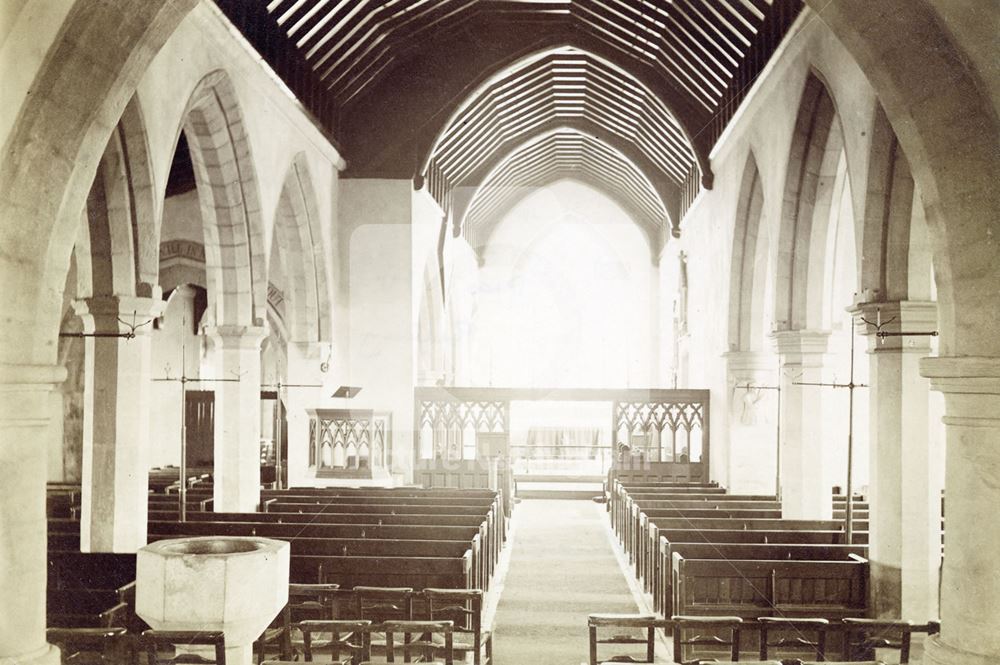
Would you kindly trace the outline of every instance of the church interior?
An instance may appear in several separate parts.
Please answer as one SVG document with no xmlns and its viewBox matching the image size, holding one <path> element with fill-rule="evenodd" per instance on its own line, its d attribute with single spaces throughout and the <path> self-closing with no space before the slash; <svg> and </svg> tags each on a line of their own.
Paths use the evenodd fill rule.
<svg viewBox="0 0 1000 665">
<path fill-rule="evenodd" d="M 0 25 L 0 665 L 325 662 L 568 665 L 606 662 L 808 664 L 814 662 L 1000 664 L 1000 39 L 1000 5 L 988 0 L 2 0 Z"/>
</svg>

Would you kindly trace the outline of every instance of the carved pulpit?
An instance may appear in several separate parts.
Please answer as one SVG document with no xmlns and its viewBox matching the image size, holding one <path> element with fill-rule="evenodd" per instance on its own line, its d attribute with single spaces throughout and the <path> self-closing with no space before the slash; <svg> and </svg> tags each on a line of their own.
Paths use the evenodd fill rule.
<svg viewBox="0 0 1000 665">
<path fill-rule="evenodd" d="M 310 447 L 309 462 L 317 478 L 367 479 L 388 480 L 390 475 L 387 459 L 391 445 L 391 413 L 361 409 L 310 409 Z"/>
</svg>

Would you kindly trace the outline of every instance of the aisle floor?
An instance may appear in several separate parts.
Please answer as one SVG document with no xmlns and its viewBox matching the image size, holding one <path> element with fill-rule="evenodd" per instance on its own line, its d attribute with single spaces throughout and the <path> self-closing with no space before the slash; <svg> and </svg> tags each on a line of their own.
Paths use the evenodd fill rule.
<svg viewBox="0 0 1000 665">
<path fill-rule="evenodd" d="M 494 622 L 494 656 L 496 665 L 577 665 L 588 662 L 587 616 L 594 612 L 635 613 L 639 610 L 609 540 L 605 506 L 588 501 L 570 500 L 525 500 L 516 507 L 516 524 L 509 567 L 504 580 Z"/>
</svg>

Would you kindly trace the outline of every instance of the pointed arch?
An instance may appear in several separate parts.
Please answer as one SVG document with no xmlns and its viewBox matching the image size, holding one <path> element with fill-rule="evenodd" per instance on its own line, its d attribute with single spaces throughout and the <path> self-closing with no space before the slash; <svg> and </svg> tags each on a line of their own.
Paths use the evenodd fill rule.
<svg viewBox="0 0 1000 665">
<path fill-rule="evenodd" d="M 728 339 L 730 351 L 746 351 L 759 349 L 762 344 L 759 334 L 754 336 L 754 331 L 759 328 L 753 318 L 753 312 L 762 311 L 763 289 L 764 282 L 755 271 L 758 242 L 762 229 L 763 190 L 759 171 L 754 155 L 750 151 L 745 165 L 737 203 L 732 249 L 730 284 L 729 333 Z"/>
<path fill-rule="evenodd" d="M 182 120 L 182 128 L 188 138 L 203 223 L 206 270 L 211 308 L 217 325 L 261 325 L 266 315 L 266 268 L 264 227 L 255 172 L 249 140 L 234 87 L 225 70 L 216 70 L 206 75 L 196 86 L 190 98 Z"/>
<path fill-rule="evenodd" d="M 882 106 L 877 103 L 874 118 L 863 225 L 864 247 L 868 250 L 863 253 L 861 271 L 862 277 L 861 288 L 871 290 L 873 300 L 907 300 L 910 296 L 909 279 L 910 233 L 915 187 L 909 164 Z"/>
<path fill-rule="evenodd" d="M 157 231 L 155 222 L 153 190 L 145 127 L 138 101 L 134 95 L 126 106 L 121 119 L 110 136 L 97 168 L 87 198 L 85 212 L 87 247 L 92 268 L 86 278 L 91 281 L 83 291 L 92 296 L 152 296 L 157 280 Z"/>
<path fill-rule="evenodd" d="M 833 99 L 826 86 L 815 73 L 811 72 L 806 80 L 792 138 L 777 239 L 777 258 L 774 312 L 774 323 L 777 330 L 796 330 L 822 327 L 823 299 L 816 296 L 815 276 L 810 270 L 811 260 L 823 262 L 827 254 L 827 230 L 837 173 L 844 149 L 843 132 Z"/>
<path fill-rule="evenodd" d="M 276 211 L 273 242 L 277 243 L 288 283 L 284 292 L 290 305 L 285 309 L 290 342 L 331 341 L 331 313 L 330 298 L 316 195 L 304 154 L 300 153 L 294 157 L 286 175 Z"/>
</svg>

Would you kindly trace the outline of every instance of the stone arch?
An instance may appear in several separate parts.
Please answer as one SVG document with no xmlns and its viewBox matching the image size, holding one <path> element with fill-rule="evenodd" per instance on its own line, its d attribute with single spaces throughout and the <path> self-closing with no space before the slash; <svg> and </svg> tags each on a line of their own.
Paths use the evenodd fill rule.
<svg viewBox="0 0 1000 665">
<path fill-rule="evenodd" d="M 158 268 L 157 233 L 155 221 L 153 188 L 145 127 L 138 101 L 134 96 L 126 106 L 121 119 L 112 133 L 97 167 L 94 179 L 88 194 L 85 213 L 89 251 L 92 256 L 89 295 L 100 297 L 113 296 L 152 296 L 156 289 Z"/>
<path fill-rule="evenodd" d="M 131 204 L 130 210 L 133 233 L 137 296 L 148 296 L 155 293 L 158 271 L 159 206 L 154 188 L 147 130 L 141 105 L 138 96 L 134 95 L 126 106 L 115 132 L 122 151 L 123 164 L 126 170 Z"/>
<path fill-rule="evenodd" d="M 996 286 L 1000 279 L 1000 219 L 996 215 L 1000 202 L 1000 118 L 988 91 L 997 89 L 996 73 L 974 66 L 992 52 L 984 44 L 973 59 L 968 54 L 976 45 L 969 25 L 960 20 L 947 25 L 941 17 L 945 10 L 934 3 L 887 0 L 874 6 L 859 0 L 838 0 L 832 3 L 807 0 L 852 54 L 872 84 L 910 164 L 914 180 L 919 187 L 932 239 L 942 355 L 993 356 L 1000 354 L 1000 342 L 993 331 L 1000 312 L 1000 300 Z M 942 46 L 924 49 L 911 48 L 914 41 Z"/>
<path fill-rule="evenodd" d="M 824 83 L 811 71 L 806 80 L 791 142 L 777 241 L 777 257 L 774 312 L 775 327 L 779 330 L 797 330 L 822 327 L 823 322 L 822 267 L 827 255 L 829 214 L 844 148 L 843 130 L 833 99 Z"/>
<path fill-rule="evenodd" d="M 755 269 L 755 258 L 758 252 L 758 241 L 762 231 L 767 232 L 762 223 L 762 213 L 764 197 L 760 174 L 752 151 L 747 157 L 737 203 L 732 250 L 730 286 L 729 331 L 729 351 L 759 350 L 764 343 L 759 330 L 755 331 L 754 312 L 762 311 L 763 291 L 763 281 Z"/>
<path fill-rule="evenodd" d="M 0 280 L 6 285 L 0 298 L 10 329 L 21 331 L 5 339 L 19 339 L 18 343 L 4 343 L 0 357 L 8 362 L 51 364 L 56 360 L 56 334 L 61 316 L 61 296 L 80 217 L 102 153 L 137 84 L 155 54 L 194 4 L 194 0 L 141 2 L 134 0 L 112 6 L 77 1 L 71 8 L 46 59 L 35 78 L 33 90 L 45 90 L 47 94 L 26 96 L 5 144 L 5 158 L 0 169 L 0 217 L 4 222 L 4 254 L 0 268 Z M 113 49 L 105 39 L 71 39 L 68 35 L 95 35 L 106 25 L 119 25 Z M 65 85 L 66 81 L 86 81 L 86 86 Z"/>
<path fill-rule="evenodd" d="M 877 104 L 874 118 L 864 214 L 863 235 L 863 251 L 861 267 L 861 288 L 869 292 L 871 301 L 893 301 L 910 299 L 909 269 L 911 225 L 915 187 L 909 164 L 882 106 Z"/>
<path fill-rule="evenodd" d="M 286 175 L 276 211 L 273 242 L 277 243 L 288 283 L 284 293 L 290 304 L 286 309 L 289 340 L 293 342 L 329 341 L 331 333 L 331 306 L 323 248 L 322 233 L 315 191 L 304 154 L 300 153 L 293 159 Z"/>
<path fill-rule="evenodd" d="M 217 325 L 261 325 L 266 315 L 267 286 L 264 224 L 249 140 L 233 84 L 224 70 L 215 70 L 206 75 L 195 87 L 182 117 L 182 128 L 188 138 L 203 223 L 206 277 L 209 286 L 210 304 Z"/>
</svg>

